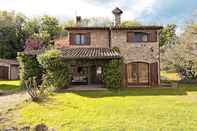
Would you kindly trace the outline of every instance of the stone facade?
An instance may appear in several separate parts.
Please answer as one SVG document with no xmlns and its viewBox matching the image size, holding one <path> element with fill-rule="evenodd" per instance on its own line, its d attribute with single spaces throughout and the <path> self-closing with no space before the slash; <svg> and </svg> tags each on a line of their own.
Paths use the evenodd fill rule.
<svg viewBox="0 0 197 131">
<path fill-rule="evenodd" d="M 123 55 L 124 62 L 125 64 L 133 62 L 145 62 L 150 63 L 159 62 L 159 43 L 157 42 L 149 42 L 141 43 L 143 42 L 137 43 L 135 43 L 127 42 L 127 30 L 113 30 L 111 34 L 111 47 L 118 47 L 120 50 L 122 57 Z"/>
<path fill-rule="evenodd" d="M 98 47 L 107 48 L 109 47 L 109 34 L 108 30 L 71 30 L 73 31 L 69 31 L 69 33 L 90 33 L 90 45 L 80 45 L 82 46 L 76 45 L 70 45 L 69 40 L 67 40 L 69 41 L 65 43 L 65 47 L 69 47 L 67 46 L 72 47 L 96 47 L 94 48 Z"/>
<path fill-rule="evenodd" d="M 160 82 L 160 58 L 159 45 L 158 40 L 154 39 L 155 43 L 150 40 L 148 40 L 152 42 L 128 42 L 128 32 L 136 31 L 139 32 L 145 32 L 149 33 L 154 31 L 156 33 L 154 37 L 158 39 L 157 34 L 155 31 L 158 29 L 135 30 L 127 29 L 110 29 L 110 28 L 105 30 L 103 29 L 99 29 L 91 30 L 93 29 L 87 30 L 82 29 L 74 30 L 69 30 L 69 33 L 90 33 L 90 45 L 71 45 L 69 44 L 69 40 L 67 41 L 66 46 L 71 47 L 81 47 L 79 48 L 88 47 L 92 47 L 96 48 L 99 47 L 108 48 L 112 48 L 117 47 L 120 51 L 120 53 L 123 59 L 124 65 L 125 63 L 123 70 L 123 87 L 127 87 L 128 84 L 127 79 L 127 72 L 126 72 L 128 64 L 132 63 L 133 62 L 139 62 L 148 63 L 148 74 L 149 80 L 148 84 L 151 85 L 158 85 Z M 153 64 L 157 64 L 154 67 Z"/>
<path fill-rule="evenodd" d="M 119 48 L 124 60 L 124 63 L 137 62 L 145 62 L 150 63 L 159 62 L 159 43 L 157 42 L 153 42 L 135 43 L 127 42 L 127 34 L 128 30 L 112 30 L 111 33 L 111 48 L 116 47 L 118 47 Z M 71 33 L 90 33 L 90 45 L 71 45 L 69 44 L 69 40 L 65 41 L 65 43 L 64 47 L 98 47 L 109 48 L 109 31 L 107 30 L 72 30 L 68 32 Z"/>
</svg>

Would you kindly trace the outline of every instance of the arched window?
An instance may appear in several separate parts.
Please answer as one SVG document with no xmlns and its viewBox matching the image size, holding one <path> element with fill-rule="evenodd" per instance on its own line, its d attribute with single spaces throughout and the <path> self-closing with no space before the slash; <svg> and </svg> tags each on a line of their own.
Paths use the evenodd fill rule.
<svg viewBox="0 0 197 131">
<path fill-rule="evenodd" d="M 148 84 L 149 82 L 149 65 L 148 63 L 140 62 L 135 62 L 127 64 L 127 80 L 129 84 Z"/>
</svg>

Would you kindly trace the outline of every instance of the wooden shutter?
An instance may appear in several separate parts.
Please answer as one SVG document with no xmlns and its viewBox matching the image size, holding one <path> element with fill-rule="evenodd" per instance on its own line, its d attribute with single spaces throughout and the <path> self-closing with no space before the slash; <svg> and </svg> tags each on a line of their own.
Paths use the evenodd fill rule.
<svg viewBox="0 0 197 131">
<path fill-rule="evenodd" d="M 90 45 L 90 33 L 86 33 L 84 34 L 85 36 L 85 44 Z"/>
<path fill-rule="evenodd" d="M 73 33 L 69 33 L 69 41 L 70 45 L 76 44 L 75 43 L 75 34 Z"/>
<path fill-rule="evenodd" d="M 127 42 L 133 42 L 134 36 L 134 32 L 127 32 Z"/>
<path fill-rule="evenodd" d="M 157 31 L 149 31 L 149 36 L 148 41 L 151 42 L 157 42 Z"/>
<path fill-rule="evenodd" d="M 150 66 L 150 85 L 154 86 L 158 85 L 158 64 L 156 61 L 155 63 L 151 63 Z"/>
</svg>

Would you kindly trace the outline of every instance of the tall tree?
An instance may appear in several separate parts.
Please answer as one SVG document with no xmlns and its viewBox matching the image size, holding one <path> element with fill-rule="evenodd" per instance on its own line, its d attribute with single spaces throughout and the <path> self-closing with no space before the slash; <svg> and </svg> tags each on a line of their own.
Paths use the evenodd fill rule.
<svg viewBox="0 0 197 131">
<path fill-rule="evenodd" d="M 181 75 L 183 79 L 192 80 L 197 80 L 197 41 L 197 24 L 190 24 L 185 27 L 184 33 L 180 36 L 179 41 L 179 42 L 172 47 L 166 49 L 164 53 L 162 54 L 161 61 L 165 68 L 170 69 L 174 69 Z"/>
<path fill-rule="evenodd" d="M 15 58 L 17 52 L 22 50 L 23 48 L 24 41 L 25 37 L 22 30 L 23 27 L 25 22 L 25 18 L 23 15 L 19 14 L 15 14 L 14 12 L 0 11 L 0 58 Z"/>
<path fill-rule="evenodd" d="M 60 31 L 61 31 L 61 27 L 59 26 L 59 22 L 55 17 L 49 16 L 43 16 L 41 19 L 41 25 L 40 23 L 41 29 L 39 30 L 44 31 L 46 31 L 50 36 L 52 39 L 58 35 L 59 35 Z"/>
<path fill-rule="evenodd" d="M 176 36 L 175 32 L 176 26 L 175 24 L 170 24 L 168 25 L 161 30 L 160 34 L 159 43 L 160 47 L 169 46 L 174 45 L 176 41 Z"/>
</svg>

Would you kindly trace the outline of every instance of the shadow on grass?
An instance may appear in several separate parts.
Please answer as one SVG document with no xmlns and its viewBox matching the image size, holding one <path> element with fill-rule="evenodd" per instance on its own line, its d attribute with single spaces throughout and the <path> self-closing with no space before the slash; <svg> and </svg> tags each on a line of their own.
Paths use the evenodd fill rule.
<svg viewBox="0 0 197 131">
<path fill-rule="evenodd" d="M 4 84 L 0 84 L 0 90 L 3 91 L 7 91 L 5 92 L 10 91 L 16 91 L 20 90 L 20 86 L 16 85 Z"/>
<path fill-rule="evenodd" d="M 190 91 L 196 91 L 197 93 L 197 85 L 195 84 L 182 84 L 175 88 L 130 88 L 114 91 L 109 90 L 107 91 L 76 91 L 70 92 L 81 96 L 93 98 L 111 97 L 118 97 L 135 96 L 154 96 L 171 95 L 187 95 L 187 92 Z M 67 92 L 60 92 L 63 93 L 69 93 Z"/>
</svg>

